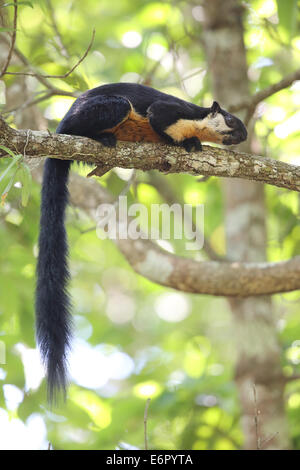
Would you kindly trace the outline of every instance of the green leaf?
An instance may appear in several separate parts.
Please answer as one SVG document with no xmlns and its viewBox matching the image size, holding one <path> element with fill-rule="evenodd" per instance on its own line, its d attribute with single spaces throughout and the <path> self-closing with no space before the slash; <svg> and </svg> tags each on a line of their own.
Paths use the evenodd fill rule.
<svg viewBox="0 0 300 470">
<path fill-rule="evenodd" d="M 0 146 L 0 148 L 1 148 L 9 153 L 13 157 L 13 161 L 9 164 L 5 171 L 4 171 L 0 177 L 0 182 L 2 181 L 9 172 L 13 166 L 17 164 L 22 157 L 22 155 L 17 155 L 13 154 L 13 152 L 8 149 L 5 148 L 7 147 Z"/>
<path fill-rule="evenodd" d="M 297 18 L 297 0 L 277 0 L 277 8 L 279 20 L 279 26 L 286 39 L 289 40 L 293 37 L 296 30 Z"/>
<path fill-rule="evenodd" d="M 9 181 L 9 182 L 5 188 L 1 195 L 1 203 L 3 204 L 7 196 L 7 195 L 11 188 L 14 182 L 16 174 L 18 170 L 19 169 L 16 169 L 13 174 L 13 175 Z"/>
<path fill-rule="evenodd" d="M 16 154 L 8 148 L 5 146 L 0 145 L 0 149 L 4 150 L 6 152 L 14 158 L 15 156 L 16 158 Z"/>
</svg>

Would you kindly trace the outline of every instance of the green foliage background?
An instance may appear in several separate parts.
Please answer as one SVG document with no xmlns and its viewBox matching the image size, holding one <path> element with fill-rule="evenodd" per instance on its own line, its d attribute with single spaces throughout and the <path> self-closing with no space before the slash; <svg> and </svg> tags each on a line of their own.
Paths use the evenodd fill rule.
<svg viewBox="0 0 300 470">
<path fill-rule="evenodd" d="M 226 299 L 184 294 L 190 314 L 180 322 L 165 321 L 156 312 L 163 295 L 174 293 L 136 275 L 110 240 L 99 241 L 94 231 L 83 232 L 94 224 L 77 210 L 70 207 L 68 214 L 68 228 L 72 277 L 71 289 L 76 323 L 76 336 L 109 355 L 114 351 L 125 352 L 134 362 L 134 369 L 126 379 L 114 379 L 98 390 L 84 388 L 72 383 L 66 405 L 51 411 L 47 409 L 45 385 L 27 390 L 19 404 L 11 409 L 0 387 L 0 415 L 27 422 L 32 416 L 41 415 L 47 426 L 47 438 L 57 449 L 108 449 L 144 446 L 143 420 L 146 398 L 151 397 L 148 425 L 149 447 L 160 449 L 239 449 L 243 443 L 238 400 L 233 378 L 235 353 L 229 309 Z M 64 74 L 88 46 L 94 26 L 96 35 L 92 50 L 83 63 L 65 80 L 51 80 L 57 87 L 70 91 L 81 91 L 104 83 L 146 79 L 150 85 L 188 100 L 208 106 L 212 99 L 209 73 L 202 74 L 207 69 L 201 38 L 201 9 L 196 2 L 177 1 L 167 2 L 119 0 L 116 4 L 106 0 L 64 1 L 52 0 L 57 24 L 70 58 L 63 57 L 60 44 L 54 34 L 46 1 L 32 1 L 30 5 L 20 5 L 17 45 L 34 66 L 48 74 Z M 6 349 L 6 362 L 0 369 L 1 385 L 10 384 L 25 392 L 25 376 L 19 345 L 34 349 L 34 293 L 40 197 L 40 185 L 32 183 L 31 197 L 26 208 L 21 207 L 20 187 L 13 187 L 0 211 L 0 322 L 0 335 Z M 300 67 L 299 10 L 295 1 L 254 0 L 245 4 L 245 39 L 252 93 L 264 88 Z M 296 115 L 299 123 L 300 85 L 298 81 L 292 88 L 281 91 L 260 106 L 256 127 L 258 137 L 252 148 L 260 153 L 289 162 L 299 161 L 299 131 L 293 127 Z M 266 186 L 269 261 L 275 261 L 289 258 L 300 253 L 299 194 Z M 205 204 L 205 232 L 215 250 L 221 255 L 225 253 L 223 203 L 219 179 L 213 178 L 201 184 L 188 174 L 163 177 L 179 199 L 186 203 Z M 278 331 L 282 346 L 282 366 L 287 376 L 299 373 L 300 353 L 299 293 L 274 296 L 274 314 L 278 319 Z M 300 449 L 300 381 L 293 381 L 286 388 L 286 406 L 294 447 Z M 48 127 L 52 132 L 71 99 L 57 96 L 39 104 L 48 121 Z M 163 202 L 161 195 L 150 183 L 149 175 L 140 173 L 137 194 L 131 193 L 129 198 L 147 204 Z M 112 171 L 101 180 L 116 195 L 125 187 L 124 174 Z M 119 305 L 120 315 L 125 307 L 131 311 L 128 321 L 117 323 L 111 319 L 112 303 Z M 129 30 L 141 34 L 141 42 L 135 47 L 125 47 L 124 36 Z M 186 255 L 182 241 L 171 241 L 175 253 Z M 30 82 L 34 92 L 42 91 L 41 85 L 34 78 Z M 6 75 L 5 86 L 13 86 L 15 77 Z M 0 173 L 8 166 L 8 159 L 0 159 Z M 22 71 L 22 67 L 14 66 L 9 70 Z M 101 365 L 92 373 L 101 374 Z M 205 253 L 196 256 L 205 259 Z M 278 6 L 279 24 L 276 19 Z"/>
</svg>

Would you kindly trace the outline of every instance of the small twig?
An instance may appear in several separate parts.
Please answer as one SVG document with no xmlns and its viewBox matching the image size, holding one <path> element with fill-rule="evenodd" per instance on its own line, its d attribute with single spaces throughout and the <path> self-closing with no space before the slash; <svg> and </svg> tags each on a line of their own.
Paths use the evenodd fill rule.
<svg viewBox="0 0 300 470">
<path fill-rule="evenodd" d="M 144 416 L 144 434 L 145 450 L 148 450 L 148 443 L 147 428 L 148 412 L 150 404 L 151 399 L 149 397 L 146 402 Z"/>
<path fill-rule="evenodd" d="M 0 78 L 5 74 L 10 63 L 16 40 L 17 29 L 17 25 L 18 7 L 17 0 L 14 0 L 14 11 L 13 28 L 13 32 L 12 34 L 10 48 L 7 56 L 6 61 L 0 75 Z"/>
<path fill-rule="evenodd" d="M 89 179 L 92 176 L 96 176 L 101 177 L 113 168 L 110 166 L 104 165 L 102 166 L 96 166 L 96 168 L 86 175 Z"/>
<path fill-rule="evenodd" d="M 51 0 L 46 0 L 50 14 L 51 23 L 54 30 L 56 34 L 57 41 L 63 56 L 69 60 L 70 56 L 63 42 L 62 37 L 58 28 L 54 9 Z"/>
<path fill-rule="evenodd" d="M 254 404 L 254 416 L 255 430 L 256 436 L 257 450 L 261 450 L 261 439 L 259 433 L 259 414 L 260 412 L 257 407 L 257 399 L 256 388 L 255 384 L 253 384 L 253 388 Z"/>
<path fill-rule="evenodd" d="M 132 185 L 133 184 L 134 184 L 136 177 L 136 170 L 133 170 L 132 174 L 127 182 L 127 183 L 121 191 L 118 196 L 118 199 L 121 196 L 126 196 L 129 191 Z"/>
<path fill-rule="evenodd" d="M 270 436 L 263 439 L 261 438 L 259 428 L 259 419 L 260 411 L 257 406 L 257 399 L 256 386 L 257 385 L 253 384 L 254 407 L 254 416 L 255 430 L 256 436 L 257 450 L 263 450 L 279 433 L 280 432 L 276 432 Z"/>
<path fill-rule="evenodd" d="M 38 74 L 33 66 L 30 62 L 18 48 L 19 47 L 15 47 L 14 52 L 14 53 L 23 64 L 33 71 L 35 78 L 48 89 L 52 89 L 53 88 L 51 82 L 50 82 L 45 78 L 44 78 Z M 8 39 L 4 36 L 3 35 L 3 39 L 8 45 Z"/>
<path fill-rule="evenodd" d="M 49 97 L 47 96 L 49 92 L 48 92 L 44 90 L 38 92 L 34 94 L 34 98 L 31 97 L 22 104 L 15 107 L 2 112 L 3 115 L 6 115 L 12 113 L 16 111 L 22 111 L 28 107 L 29 107 L 38 103 Z"/>
<path fill-rule="evenodd" d="M 60 75 L 54 75 L 38 74 L 30 72 L 5 72 L 5 74 L 14 75 L 31 76 L 44 78 L 48 78 L 55 79 L 53 78 L 59 79 L 63 79 L 68 77 L 80 64 L 85 59 L 89 52 L 91 48 L 94 41 L 95 35 L 95 29 L 93 29 L 92 37 L 89 45 L 84 54 L 69 71 L 64 74 Z"/>
<path fill-rule="evenodd" d="M 211 176 L 205 175 L 207 176 L 203 176 L 199 178 L 197 178 L 197 182 L 202 183 L 207 181 L 210 177 Z"/>
<path fill-rule="evenodd" d="M 197 70 L 192 72 L 188 74 L 183 76 L 181 80 L 184 82 L 185 81 L 198 75 L 202 73 L 202 74 L 204 73 L 204 69 L 202 68 L 198 68 Z M 172 82 L 168 82 L 167 81 L 166 86 L 174 86 L 178 85 L 178 81 L 173 81 Z"/>
<path fill-rule="evenodd" d="M 26 101 L 20 106 L 15 107 L 4 112 L 2 113 L 5 115 L 18 111 L 22 111 L 27 108 L 39 104 L 39 103 L 48 99 L 56 95 L 76 97 L 74 93 L 69 92 L 65 92 L 62 90 L 57 90 L 53 89 L 53 90 L 39 92 L 38 94 L 42 96 L 37 97 L 39 98 L 30 99 Z"/>
<path fill-rule="evenodd" d="M 261 449 L 259 450 L 263 450 L 264 447 L 266 447 L 266 445 L 270 444 L 270 442 L 280 433 L 278 432 L 275 433 L 269 437 L 264 439 L 261 443 Z"/>
<path fill-rule="evenodd" d="M 33 76 L 43 85 L 50 91 L 43 90 L 35 95 L 42 94 L 40 97 L 28 100 L 20 106 L 3 112 L 3 114 L 8 114 L 17 111 L 22 110 L 26 108 L 37 104 L 53 96 L 61 96 L 78 97 L 78 92 L 71 92 L 54 87 L 53 87 L 51 82 L 46 78 L 39 74 L 28 60 L 19 49 L 15 46 L 14 53 L 19 60 L 33 72 Z M 8 45 L 8 39 L 3 35 L 3 39 Z"/>
<path fill-rule="evenodd" d="M 97 228 L 96 224 L 95 226 L 88 228 L 90 229 L 80 230 L 80 234 L 82 235 L 93 231 L 97 229 Z"/>
</svg>

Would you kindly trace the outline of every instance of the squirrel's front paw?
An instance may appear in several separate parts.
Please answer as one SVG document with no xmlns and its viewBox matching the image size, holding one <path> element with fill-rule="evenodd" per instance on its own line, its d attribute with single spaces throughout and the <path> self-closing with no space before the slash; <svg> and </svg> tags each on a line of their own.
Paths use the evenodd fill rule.
<svg viewBox="0 0 300 470">
<path fill-rule="evenodd" d="M 196 151 L 202 151 L 202 147 L 201 143 L 197 137 L 192 137 L 184 140 L 183 140 L 182 144 L 186 151 L 190 152 L 194 149 Z"/>
<path fill-rule="evenodd" d="M 102 133 L 94 139 L 96 140 L 105 146 L 110 147 L 116 147 L 116 144 L 117 140 L 114 134 L 108 132 L 106 133 Z"/>
</svg>

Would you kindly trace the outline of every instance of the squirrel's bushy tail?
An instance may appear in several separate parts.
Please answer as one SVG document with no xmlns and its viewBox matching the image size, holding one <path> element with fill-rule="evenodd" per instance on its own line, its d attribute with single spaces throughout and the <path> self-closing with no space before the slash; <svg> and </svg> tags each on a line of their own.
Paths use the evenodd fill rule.
<svg viewBox="0 0 300 470">
<path fill-rule="evenodd" d="M 36 330 L 37 340 L 46 369 L 48 384 L 48 398 L 50 403 L 56 400 L 57 392 L 62 391 L 65 396 L 67 380 L 66 364 L 71 335 L 72 323 L 70 312 L 70 301 L 67 291 L 67 286 L 69 275 L 67 258 L 68 254 L 68 246 L 64 221 L 66 208 L 68 201 L 68 191 L 67 184 L 71 161 L 48 158 L 45 163 L 43 179 L 38 260 L 37 271 L 36 306 Z"/>
</svg>

